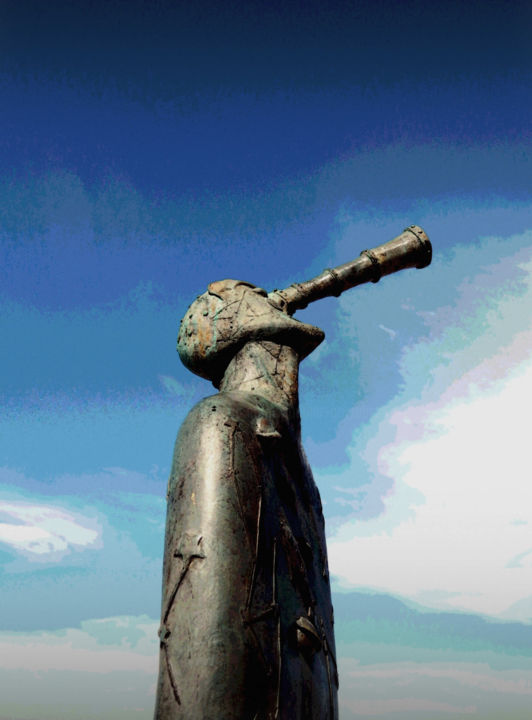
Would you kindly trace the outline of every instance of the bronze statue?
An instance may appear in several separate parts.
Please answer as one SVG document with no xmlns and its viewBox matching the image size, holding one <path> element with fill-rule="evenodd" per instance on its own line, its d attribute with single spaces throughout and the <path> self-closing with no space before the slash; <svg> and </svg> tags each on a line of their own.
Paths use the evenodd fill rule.
<svg viewBox="0 0 532 720">
<path fill-rule="evenodd" d="M 178 349 L 182 361 L 191 371 L 212 381 L 219 392 L 195 405 L 184 422 L 177 439 L 169 483 L 164 563 L 159 676 L 155 720 L 334 720 L 338 718 L 337 694 L 338 680 L 324 523 L 320 498 L 301 444 L 298 399 L 298 365 L 325 337 L 320 329 L 293 319 L 290 314 L 308 303 L 406 267 L 425 267 L 431 260 L 431 244 L 420 227 L 412 226 L 394 240 L 312 280 L 270 293 L 243 281 L 225 280 L 212 283 L 191 305 L 179 328 Z"/>
</svg>

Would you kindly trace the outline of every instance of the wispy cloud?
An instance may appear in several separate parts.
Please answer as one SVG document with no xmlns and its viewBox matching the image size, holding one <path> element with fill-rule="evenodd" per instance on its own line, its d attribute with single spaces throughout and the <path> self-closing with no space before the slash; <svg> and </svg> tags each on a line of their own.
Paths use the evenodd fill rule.
<svg viewBox="0 0 532 720">
<path fill-rule="evenodd" d="M 394 340 L 397 336 L 397 332 L 396 331 L 385 326 L 381 324 L 379 324 L 379 328 L 384 332 L 387 334 L 390 339 L 390 340 Z"/>
<path fill-rule="evenodd" d="M 189 400 L 193 394 L 193 389 L 189 386 L 187 387 L 173 376 L 169 375 L 160 374 L 158 378 L 161 384 L 169 395 Z"/>
<path fill-rule="evenodd" d="M 27 502 L 1 502 L 0 507 L 0 518 L 5 521 L 0 522 L 0 541 L 16 551 L 22 553 L 29 559 L 59 560 L 66 554 L 74 550 L 99 547 L 101 540 L 101 530 L 95 518 L 90 518 L 55 505 L 34 504 Z"/>
</svg>

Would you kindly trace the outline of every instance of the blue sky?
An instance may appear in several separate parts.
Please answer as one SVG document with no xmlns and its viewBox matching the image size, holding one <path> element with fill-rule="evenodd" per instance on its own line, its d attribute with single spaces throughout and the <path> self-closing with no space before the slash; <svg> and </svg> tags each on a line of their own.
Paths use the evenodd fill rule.
<svg viewBox="0 0 532 720">
<path fill-rule="evenodd" d="M 0 187 L 0 335 L 0 547 L 3 621 L 0 630 L 1 720 L 150 718 L 153 710 L 166 484 L 176 431 L 191 406 L 214 389 L 181 367 L 175 348 L 178 324 L 189 303 L 213 280 L 231 276 L 271 289 L 315 275 L 395 236 L 408 224 L 421 224 L 434 244 L 434 264 L 422 271 L 408 271 L 310 307 L 297 316 L 325 329 L 326 341 L 301 365 L 301 408 L 305 446 L 324 502 L 336 612 L 342 719 L 529 718 L 532 707 L 532 495 L 528 455 L 532 377 L 532 234 L 530 100 L 532 11 L 528 2 L 396 2 L 310 3 L 6 2 L 0 7 Z"/>
</svg>

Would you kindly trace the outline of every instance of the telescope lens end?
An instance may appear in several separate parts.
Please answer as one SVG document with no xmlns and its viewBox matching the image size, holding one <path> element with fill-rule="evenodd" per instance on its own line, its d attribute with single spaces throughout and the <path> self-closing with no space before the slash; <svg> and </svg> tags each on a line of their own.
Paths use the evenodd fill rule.
<svg viewBox="0 0 532 720">
<path fill-rule="evenodd" d="M 412 225 L 405 229 L 413 234 L 414 234 L 420 243 L 418 260 L 415 266 L 418 270 L 424 268 L 431 264 L 432 256 L 432 246 L 428 237 L 422 228 L 416 225 Z"/>
</svg>

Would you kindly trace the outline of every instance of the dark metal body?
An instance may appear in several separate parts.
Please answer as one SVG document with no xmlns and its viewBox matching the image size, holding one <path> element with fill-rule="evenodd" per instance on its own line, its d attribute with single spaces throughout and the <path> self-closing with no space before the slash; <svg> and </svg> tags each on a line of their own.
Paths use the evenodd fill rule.
<svg viewBox="0 0 532 720">
<path fill-rule="evenodd" d="M 268 294 L 248 283 L 226 280 L 213 283 L 190 307 L 180 329 L 178 347 L 181 359 L 191 371 L 210 379 L 221 392 L 200 402 L 188 415 L 178 435 L 169 483 L 163 578 L 163 595 L 160 634 L 160 667 L 154 720 L 338 720 L 337 672 L 325 534 L 320 497 L 301 445 L 297 388 L 298 363 L 323 340 L 323 331 L 290 318 L 291 313 L 312 301 L 406 267 L 423 267 L 430 263 L 430 242 L 420 227 L 412 226 L 396 239 L 310 281 Z"/>
<path fill-rule="evenodd" d="M 235 392 L 215 395 L 202 401 L 189 414 L 178 435 L 169 487 L 161 639 L 161 661 L 156 718 L 192 720 L 334 720 L 337 716 L 338 679 L 334 646 L 333 623 L 323 519 L 319 495 L 300 443 L 299 434 L 274 404 L 253 393 Z"/>
</svg>

